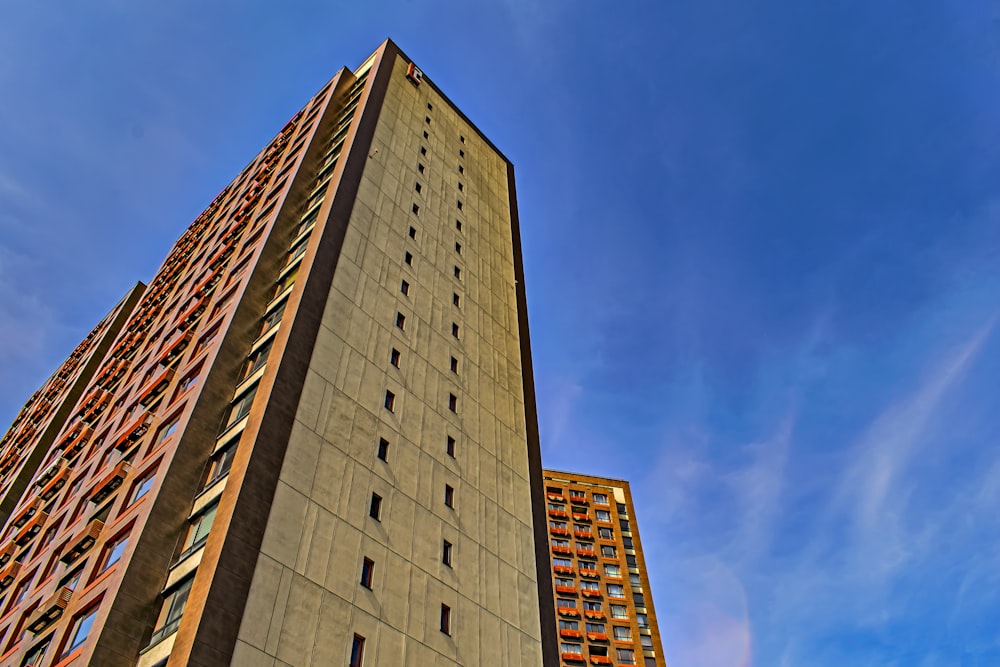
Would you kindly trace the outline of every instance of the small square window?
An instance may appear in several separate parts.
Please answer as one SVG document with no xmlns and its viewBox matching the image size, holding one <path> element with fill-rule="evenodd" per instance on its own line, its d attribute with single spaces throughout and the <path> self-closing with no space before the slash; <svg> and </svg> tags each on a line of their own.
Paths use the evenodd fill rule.
<svg viewBox="0 0 1000 667">
<path fill-rule="evenodd" d="M 412 265 L 413 257 L 412 253 L 411 253 L 407 251 L 404 255 L 404 260 L 405 264 L 413 266 Z"/>
<path fill-rule="evenodd" d="M 424 131 L 423 134 L 423 138 L 428 139 L 429 139 L 429 133 L 426 131 Z"/>
<path fill-rule="evenodd" d="M 418 215 L 419 213 L 419 206 L 415 203 L 414 203 L 411 208 L 412 212 L 413 213 Z"/>
<path fill-rule="evenodd" d="M 455 242 L 455 249 L 456 253 L 461 254 L 462 252 L 462 246 L 459 242 Z"/>
<path fill-rule="evenodd" d="M 432 110 L 433 108 L 432 104 L 428 102 L 427 104 L 427 108 L 428 110 Z"/>
<path fill-rule="evenodd" d="M 392 348 L 390 356 L 390 362 L 393 367 L 400 368 L 400 359 L 401 355 L 398 349 Z"/>
<path fill-rule="evenodd" d="M 458 171 L 460 174 L 464 174 L 464 167 L 461 165 L 458 166 Z"/>
<path fill-rule="evenodd" d="M 444 539 L 442 546 L 442 562 L 446 565 L 450 567 L 452 566 L 452 555 L 453 545 L 448 541 Z"/>
<path fill-rule="evenodd" d="M 450 635 L 451 617 L 451 609 L 449 606 L 442 603 L 441 605 L 440 622 L 440 628 L 441 632 L 447 635 Z"/>
<path fill-rule="evenodd" d="M 430 124 L 431 122 L 431 120 L 429 116 L 425 117 L 425 122 L 426 124 Z"/>
<path fill-rule="evenodd" d="M 455 357 L 451 357 L 450 362 L 450 369 L 453 373 L 457 373 L 458 371 L 458 361 Z"/>
<path fill-rule="evenodd" d="M 465 143 L 465 137 L 462 135 L 460 135 L 460 139 L 461 143 Z"/>
<path fill-rule="evenodd" d="M 401 292 L 404 296 L 409 294 L 410 284 L 405 280 L 404 279 L 401 283 Z"/>
<path fill-rule="evenodd" d="M 457 293 L 453 293 L 453 305 L 457 307 L 461 306 L 460 305 L 460 297 Z"/>
<path fill-rule="evenodd" d="M 464 158 L 465 156 L 464 150 L 460 150 L 459 153 L 460 157 Z"/>
<path fill-rule="evenodd" d="M 421 155 L 425 155 L 427 154 L 427 150 L 426 147 L 422 146 L 420 148 L 420 153 Z"/>
<path fill-rule="evenodd" d="M 411 239 L 415 239 L 416 237 L 416 233 L 417 231 L 415 227 L 411 226 L 408 233 Z"/>
<path fill-rule="evenodd" d="M 445 485 L 445 495 L 444 497 L 445 505 L 450 508 L 454 508 L 454 488 L 449 485 Z"/>
<path fill-rule="evenodd" d="M 460 279 L 461 277 L 461 271 L 460 267 L 456 266 L 454 268 L 454 277 Z"/>
<path fill-rule="evenodd" d="M 349 667 L 362 667 L 365 639 L 362 635 L 355 634 L 353 638 L 350 660 Z"/>
<path fill-rule="evenodd" d="M 369 516 L 372 518 L 380 521 L 380 517 L 382 505 L 382 497 L 375 493 L 372 493 L 370 503 Z"/>
<path fill-rule="evenodd" d="M 374 561 L 366 557 L 363 560 L 360 585 L 370 590 L 372 589 L 373 574 L 374 568 Z"/>
<path fill-rule="evenodd" d="M 423 164 L 422 163 L 418 163 L 418 172 L 422 174 L 424 173 L 425 168 Z"/>
<path fill-rule="evenodd" d="M 384 403 L 384 407 L 392 413 L 394 409 L 395 396 L 393 392 L 387 390 L 385 394 Z"/>
<path fill-rule="evenodd" d="M 456 227 L 457 231 L 461 232 L 462 230 L 462 223 L 460 220 L 456 220 Z"/>
<path fill-rule="evenodd" d="M 384 438 L 380 438 L 378 445 L 377 456 L 380 460 L 388 462 L 387 461 L 389 446 L 389 442 Z"/>
<path fill-rule="evenodd" d="M 404 314 L 397 312 L 396 323 L 397 328 L 402 329 L 400 330 L 405 330 L 405 316 Z"/>
<path fill-rule="evenodd" d="M 446 451 L 449 456 L 454 457 L 455 455 L 456 440 L 453 436 L 448 436 L 446 444 Z"/>
<path fill-rule="evenodd" d="M 422 189 L 422 185 L 418 182 L 416 183 L 415 184 L 415 191 L 418 193 L 420 193 Z"/>
<path fill-rule="evenodd" d="M 464 191 L 464 186 L 462 182 L 459 182 L 458 185 L 458 190 L 460 191 Z"/>
<path fill-rule="evenodd" d="M 448 402 L 449 410 L 453 412 L 457 412 L 457 397 L 453 394 L 449 394 L 449 400 Z"/>
<path fill-rule="evenodd" d="M 463 210 L 463 208 L 464 206 L 462 201 L 461 200 L 457 200 L 457 206 L 458 210 Z"/>
<path fill-rule="evenodd" d="M 459 336 L 459 326 L 457 323 L 453 323 L 452 326 L 452 333 L 453 337 L 458 338 Z"/>
</svg>

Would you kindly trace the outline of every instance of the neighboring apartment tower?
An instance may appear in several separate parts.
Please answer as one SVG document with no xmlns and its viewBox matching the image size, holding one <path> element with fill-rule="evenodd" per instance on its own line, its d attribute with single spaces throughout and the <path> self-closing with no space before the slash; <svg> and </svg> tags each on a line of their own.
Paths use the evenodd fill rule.
<svg viewBox="0 0 1000 667">
<path fill-rule="evenodd" d="M 359 68 L 340 70 L 220 194 L 175 244 L 47 450 L 45 460 L 14 508 L 0 541 L 0 665 L 385 665 L 493 665 L 515 667 L 559 664 L 512 165 L 393 43 L 386 41 Z"/>
<path fill-rule="evenodd" d="M 559 638 L 562 665 L 639 665 L 645 667 L 666 667 L 629 485 L 627 481 L 547 470 L 544 474 Z"/>
</svg>

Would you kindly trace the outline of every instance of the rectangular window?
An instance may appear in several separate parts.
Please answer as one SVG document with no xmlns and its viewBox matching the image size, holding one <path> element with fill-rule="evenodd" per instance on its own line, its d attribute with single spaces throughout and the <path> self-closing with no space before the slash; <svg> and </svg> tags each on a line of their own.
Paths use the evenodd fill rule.
<svg viewBox="0 0 1000 667">
<path fill-rule="evenodd" d="M 620 566 L 616 565 L 604 565 L 604 572 L 606 577 L 621 578 L 621 571 Z"/>
<path fill-rule="evenodd" d="M 390 362 L 393 367 L 400 368 L 400 353 L 398 349 L 392 348 L 390 356 Z"/>
<path fill-rule="evenodd" d="M 418 163 L 418 172 L 422 174 L 424 173 L 424 169 L 425 169 L 424 165 L 422 163 Z"/>
<path fill-rule="evenodd" d="M 404 260 L 405 264 L 412 266 L 413 257 L 412 253 L 408 252 L 406 252 L 404 256 Z"/>
<path fill-rule="evenodd" d="M 455 437 L 447 436 L 446 451 L 449 456 L 454 457 L 455 455 L 455 449 L 456 441 Z"/>
<path fill-rule="evenodd" d="M 459 338 L 459 326 L 457 323 L 453 323 L 452 326 L 452 333 L 453 337 L 458 338 Z"/>
<path fill-rule="evenodd" d="M 371 496 L 369 516 L 374 519 L 380 521 L 380 517 L 382 504 L 382 497 L 373 492 Z"/>
<path fill-rule="evenodd" d="M 394 410 L 394 406 L 395 396 L 393 392 L 387 390 L 385 394 L 384 407 L 391 412 L 395 411 Z"/>
<path fill-rule="evenodd" d="M 456 253 L 461 254 L 462 252 L 462 246 L 459 242 L 455 242 L 455 249 Z"/>
<path fill-rule="evenodd" d="M 349 667 L 362 667 L 364 650 L 365 639 L 362 635 L 355 634 L 353 638 L 351 652 Z"/>
<path fill-rule="evenodd" d="M 446 506 L 450 508 L 454 508 L 454 489 L 451 485 L 446 485 L 445 490 L 444 501 Z"/>
<path fill-rule="evenodd" d="M 257 389 L 258 385 L 256 382 L 253 387 L 244 393 L 233 402 L 227 419 L 225 428 L 229 427 L 241 420 L 249 414 Z"/>
<path fill-rule="evenodd" d="M 630 554 L 626 554 L 626 560 L 628 568 L 637 568 L 637 561 L 635 556 Z"/>
<path fill-rule="evenodd" d="M 462 165 L 458 165 L 458 171 L 460 174 L 464 174 L 464 168 Z"/>
<path fill-rule="evenodd" d="M 420 153 L 421 155 L 425 155 L 427 154 L 427 150 L 426 147 L 422 146 L 420 148 Z"/>
<path fill-rule="evenodd" d="M 461 277 L 461 271 L 460 267 L 456 266 L 454 268 L 454 274 L 455 278 L 460 279 Z"/>
<path fill-rule="evenodd" d="M 637 623 L 640 628 L 649 628 L 648 618 L 647 614 L 643 613 L 637 613 L 636 619 Z"/>
<path fill-rule="evenodd" d="M 450 360 L 450 369 L 452 372 L 457 374 L 458 370 L 458 361 L 455 357 L 451 357 Z"/>
<path fill-rule="evenodd" d="M 557 601 L 557 606 L 563 608 L 576 608 L 577 604 L 576 600 L 563 598 L 559 598 Z"/>
<path fill-rule="evenodd" d="M 460 157 L 464 158 L 465 156 L 464 150 L 460 150 L 459 153 Z"/>
<path fill-rule="evenodd" d="M 174 633 L 179 625 L 193 581 L 193 575 L 164 596 L 163 604 L 155 625 L 155 629 L 149 645 L 155 644 L 166 637 Z"/>
<path fill-rule="evenodd" d="M 129 500 L 128 505 L 129 506 L 133 504 L 145 495 L 152 487 L 155 480 L 155 470 L 153 470 L 134 484 L 132 493 Z"/>
<path fill-rule="evenodd" d="M 430 117 L 425 117 L 425 123 L 430 125 L 431 121 Z"/>
<path fill-rule="evenodd" d="M 209 532 L 211 529 L 218 507 L 218 503 L 216 503 L 191 520 L 189 526 L 187 534 L 183 543 L 182 552 L 182 556 L 201 547 L 207 539 Z"/>
<path fill-rule="evenodd" d="M 633 593 L 633 600 L 636 607 L 645 607 L 643 594 L 639 593 Z"/>
<path fill-rule="evenodd" d="M 617 619 L 621 619 L 628 618 L 627 608 L 623 605 L 612 604 L 610 607 L 610 613 L 611 617 Z"/>
<path fill-rule="evenodd" d="M 387 461 L 387 458 L 389 446 L 389 442 L 384 438 L 380 438 L 378 446 L 377 455 L 379 459 L 383 461 Z"/>
<path fill-rule="evenodd" d="M 616 584 L 607 584 L 608 593 L 609 597 L 618 598 L 624 598 L 624 589 L 622 585 Z"/>
<path fill-rule="evenodd" d="M 458 210 L 463 210 L 463 203 L 461 200 L 457 200 L 457 206 Z"/>
<path fill-rule="evenodd" d="M 154 448 L 173 434 L 177 430 L 180 420 L 180 416 L 179 414 L 164 426 L 160 428 L 154 441 Z"/>
<path fill-rule="evenodd" d="M 584 601 L 584 609 L 588 611 L 595 611 L 599 612 L 602 610 L 602 606 L 600 602 Z"/>
<path fill-rule="evenodd" d="M 372 585 L 374 566 L 374 561 L 366 557 L 363 560 L 360 585 L 370 590 L 372 589 Z"/>
<path fill-rule="evenodd" d="M 415 185 L 415 191 L 418 193 L 420 193 L 422 189 L 422 186 L 418 181 Z"/>
<path fill-rule="evenodd" d="M 449 636 L 451 633 L 451 609 L 449 606 L 442 603 L 441 605 L 440 620 L 440 631 Z"/>
<path fill-rule="evenodd" d="M 450 567 L 452 566 L 452 555 L 453 545 L 448 541 L 444 539 L 442 546 L 442 562 L 446 565 Z"/>
<path fill-rule="evenodd" d="M 91 630 L 98 611 L 98 606 L 95 605 L 75 618 L 69 635 L 71 638 L 66 647 L 61 657 L 67 656 L 75 651 L 82 646 L 87 639 Z"/>
<path fill-rule="evenodd" d="M 608 496 L 604 494 L 593 493 L 593 501 L 597 504 L 608 505 Z"/>
<path fill-rule="evenodd" d="M 569 630 L 579 630 L 579 623 L 576 621 L 559 620 L 559 628 Z"/>
<path fill-rule="evenodd" d="M 616 547 L 612 546 L 605 545 L 601 547 L 601 556 L 608 558 L 617 558 Z"/>
<path fill-rule="evenodd" d="M 457 397 L 453 394 L 449 394 L 449 399 L 448 404 L 449 410 L 453 412 L 457 412 Z"/>
<path fill-rule="evenodd" d="M 453 305 L 457 307 L 461 306 L 460 305 L 460 297 L 457 293 L 453 293 Z"/>
<path fill-rule="evenodd" d="M 604 527 L 598 527 L 598 534 L 601 539 L 610 540 L 614 539 L 613 529 Z"/>
<path fill-rule="evenodd" d="M 456 220 L 456 227 L 457 231 L 461 232 L 462 230 L 462 224 L 461 220 Z"/>
<path fill-rule="evenodd" d="M 416 228 L 411 226 L 409 229 L 409 236 L 412 240 L 416 238 L 416 232 L 417 232 Z"/>
<path fill-rule="evenodd" d="M 618 663 L 622 665 L 635 665 L 635 651 L 631 649 L 626 649 L 618 648 L 616 650 Z"/>
<path fill-rule="evenodd" d="M 405 321 L 406 319 L 404 314 L 398 312 L 396 319 L 396 327 L 402 330 L 405 330 Z"/>
<path fill-rule="evenodd" d="M 410 287 L 409 283 L 405 280 L 404 279 L 401 283 L 401 293 L 408 296 Z"/>
<path fill-rule="evenodd" d="M 415 203 L 414 202 L 411 209 L 413 214 L 419 214 L 419 206 Z"/>
<path fill-rule="evenodd" d="M 564 654 L 582 655 L 582 646 L 578 644 L 561 643 L 561 652 Z"/>
<path fill-rule="evenodd" d="M 458 190 L 460 191 L 464 191 L 464 186 L 462 182 L 459 182 L 458 185 Z"/>
<path fill-rule="evenodd" d="M 235 443 L 217 454 L 211 459 L 207 478 L 203 488 L 206 488 L 218 480 L 227 475 L 231 468 L 234 457 L 237 449 Z"/>
</svg>

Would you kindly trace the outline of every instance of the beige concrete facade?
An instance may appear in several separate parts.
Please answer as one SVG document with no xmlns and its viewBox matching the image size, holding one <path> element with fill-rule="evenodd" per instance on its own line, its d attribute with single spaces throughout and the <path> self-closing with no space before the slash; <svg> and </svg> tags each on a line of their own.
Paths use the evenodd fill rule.
<svg viewBox="0 0 1000 667">
<path fill-rule="evenodd" d="M 365 665 L 472 665 L 535 666 L 542 662 L 530 476 L 513 258 L 508 164 L 425 79 L 419 86 L 407 78 L 408 61 L 395 52 L 379 65 L 392 70 L 311 358 L 254 574 L 233 660 L 240 665 L 345 665 L 354 634 L 365 637 Z M 370 590 L 359 584 L 365 557 L 375 564 Z M 383 498 L 380 521 L 368 516 L 373 492 Z M 451 609 L 449 634 L 440 629 L 441 604 Z M 451 566 L 441 562 L 444 542 L 451 543 Z M 388 441 L 386 461 L 377 457 L 380 440 Z M 454 489 L 453 508 L 445 504 L 446 486 Z M 396 397 L 391 411 L 384 406 L 387 390 Z M 448 437 L 454 438 L 454 455 L 448 453 Z M 406 317 L 402 329 L 395 324 L 399 313 Z"/>
</svg>

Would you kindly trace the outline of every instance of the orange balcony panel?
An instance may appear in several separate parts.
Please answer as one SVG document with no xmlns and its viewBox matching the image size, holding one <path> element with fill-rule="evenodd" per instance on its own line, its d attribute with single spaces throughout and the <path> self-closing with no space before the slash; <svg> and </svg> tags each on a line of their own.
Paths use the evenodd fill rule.
<svg viewBox="0 0 1000 667">
<path fill-rule="evenodd" d="M 42 508 L 42 502 L 40 499 L 36 499 L 21 511 L 12 522 L 12 525 L 16 528 L 20 529 Z"/>
<path fill-rule="evenodd" d="M 585 616 L 590 619 L 604 619 L 605 615 L 602 611 L 594 610 L 585 610 Z"/>
<path fill-rule="evenodd" d="M 235 249 L 236 244 L 234 238 L 221 247 L 210 259 L 207 264 L 209 268 L 214 269 L 222 265 L 227 258 Z"/>
<path fill-rule="evenodd" d="M 56 591 L 50 598 L 43 602 L 34 618 L 29 624 L 26 629 L 36 635 L 56 621 L 60 618 L 67 607 L 74 591 L 68 587 L 63 587 Z"/>
<path fill-rule="evenodd" d="M 563 661 L 569 662 L 577 662 L 581 663 L 585 662 L 583 655 L 580 653 L 564 652 L 561 655 Z"/>
<path fill-rule="evenodd" d="M 600 590 L 590 589 L 582 589 L 582 594 L 587 597 L 600 597 L 601 595 Z"/>
<path fill-rule="evenodd" d="M 550 533 L 554 535 L 569 536 L 570 532 L 568 528 L 550 527 Z"/>
<path fill-rule="evenodd" d="M 18 549 L 17 545 L 11 541 L 0 551 L 0 567 L 6 565 L 15 555 Z"/>
<path fill-rule="evenodd" d="M 596 633 L 588 632 L 587 635 L 588 640 L 595 642 L 608 642 L 608 635 L 605 633 Z"/>
<path fill-rule="evenodd" d="M 209 270 L 207 277 L 200 281 L 192 291 L 192 293 L 200 296 L 204 296 L 211 292 L 221 279 L 222 275 L 221 268 L 213 271 Z"/>
<path fill-rule="evenodd" d="M 589 549 L 577 549 L 577 557 L 583 558 L 596 559 L 597 555 L 596 551 Z"/>
<path fill-rule="evenodd" d="M 180 336 L 173 342 L 167 348 L 160 357 L 158 361 L 161 365 L 168 366 L 179 356 L 183 353 L 190 343 L 193 337 L 193 332 L 189 331 Z"/>
<path fill-rule="evenodd" d="M 187 329 L 195 323 L 207 307 L 209 301 L 208 297 L 200 297 L 193 302 L 177 319 L 177 328 L 182 331 Z"/>
<path fill-rule="evenodd" d="M 613 664 L 610 658 L 606 656 L 592 655 L 590 657 L 590 661 L 592 664 L 603 665 L 611 665 Z"/>
<path fill-rule="evenodd" d="M 574 574 L 574 570 L 572 566 L 567 566 L 557 565 L 553 567 L 554 572 L 561 574 L 566 574 L 570 575 Z"/>
<path fill-rule="evenodd" d="M 572 503 L 583 504 L 587 504 L 588 502 L 586 495 L 580 495 L 570 492 L 570 500 Z"/>
<path fill-rule="evenodd" d="M 577 609 L 569 607 L 558 607 L 558 612 L 560 615 L 578 617 L 580 612 Z"/>
<path fill-rule="evenodd" d="M 120 488 L 126 478 L 131 471 L 131 464 L 127 461 L 121 461 L 112 471 L 101 480 L 90 498 L 91 502 L 98 504 L 102 502 Z"/>
<path fill-rule="evenodd" d="M 148 407 L 150 405 L 166 391 L 176 372 L 174 368 L 165 368 L 150 380 L 140 394 L 138 403 L 144 407 Z"/>
<path fill-rule="evenodd" d="M 563 546 L 553 545 L 550 550 L 554 553 L 568 555 L 572 555 L 572 549 L 567 546 Z"/>
<path fill-rule="evenodd" d="M 591 517 L 587 514 L 575 513 L 574 511 L 573 516 L 574 521 L 585 522 L 591 522 Z"/>
<path fill-rule="evenodd" d="M 108 398 L 108 392 L 100 387 L 94 387 L 86 396 L 84 400 L 80 402 L 80 409 L 78 413 L 81 414 L 90 410 Z"/>
<path fill-rule="evenodd" d="M 22 565 L 20 562 L 13 561 L 2 570 L 0 570 L 0 591 L 4 590 L 11 585 L 20 572 Z"/>
<path fill-rule="evenodd" d="M 149 412 L 143 412 L 120 430 L 114 442 L 114 449 L 118 451 L 125 451 L 135 442 L 139 440 L 148 430 L 154 419 L 153 413 Z"/>
<path fill-rule="evenodd" d="M 90 549 L 96 541 L 99 536 L 104 525 L 102 521 L 94 519 L 67 545 L 67 549 L 60 560 L 67 565 L 71 564 L 75 561 Z"/>
<path fill-rule="evenodd" d="M 93 429 L 88 425 L 80 424 L 69 433 L 60 443 L 58 447 L 63 449 L 63 454 L 65 458 L 71 458 L 81 451 L 86 445 L 93 433 Z"/>
<path fill-rule="evenodd" d="M 576 539 L 589 540 L 593 540 L 594 538 L 593 534 L 589 532 L 581 531 L 574 530 L 574 535 Z"/>
<path fill-rule="evenodd" d="M 548 512 L 548 516 L 556 518 L 568 518 L 568 513 L 563 510 L 559 510 L 549 509 Z"/>
<path fill-rule="evenodd" d="M 598 578 L 600 573 L 595 569 L 590 569 L 580 568 L 580 575 L 584 577 L 593 578 Z"/>
<path fill-rule="evenodd" d="M 547 495 L 548 500 L 554 502 L 566 502 L 565 496 L 558 494 L 553 494 L 551 493 Z"/>
<path fill-rule="evenodd" d="M 48 516 L 46 512 L 37 512 L 32 519 L 27 522 L 14 537 L 13 541 L 15 545 L 22 547 L 28 543 L 40 532 L 46 521 Z"/>
<path fill-rule="evenodd" d="M 61 471 L 46 484 L 39 493 L 39 497 L 46 501 L 51 500 L 65 484 L 69 477 L 70 471 L 69 467 L 63 467 Z"/>
<path fill-rule="evenodd" d="M 560 629 L 560 636 L 567 638 L 571 638 L 578 639 L 582 638 L 582 634 L 579 630 L 565 629 Z"/>
<path fill-rule="evenodd" d="M 577 589 L 573 586 L 561 586 L 557 585 L 555 588 L 556 592 L 562 594 L 567 594 L 576 595 Z"/>
</svg>

